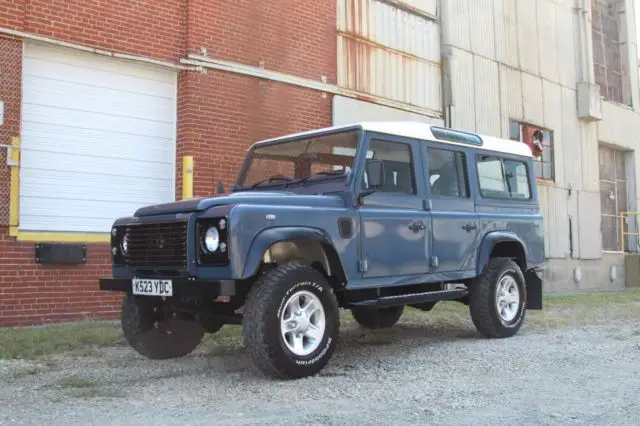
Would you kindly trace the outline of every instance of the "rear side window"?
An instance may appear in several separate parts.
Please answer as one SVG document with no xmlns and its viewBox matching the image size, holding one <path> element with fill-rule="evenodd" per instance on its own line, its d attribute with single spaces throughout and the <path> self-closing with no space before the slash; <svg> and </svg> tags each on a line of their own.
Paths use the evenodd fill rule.
<svg viewBox="0 0 640 426">
<path fill-rule="evenodd" d="M 480 191 L 483 198 L 516 199 L 530 199 L 531 195 L 530 190 L 527 167 L 525 163 L 521 161 L 504 159 L 498 156 L 484 155 L 477 156 L 477 165 L 479 185 Z"/>
</svg>

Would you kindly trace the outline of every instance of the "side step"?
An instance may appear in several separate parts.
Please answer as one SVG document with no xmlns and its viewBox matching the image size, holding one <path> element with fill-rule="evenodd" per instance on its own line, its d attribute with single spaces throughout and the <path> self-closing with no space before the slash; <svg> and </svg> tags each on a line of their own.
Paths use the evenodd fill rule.
<svg viewBox="0 0 640 426">
<path fill-rule="evenodd" d="M 443 290 L 420 293 L 407 294 L 381 297 L 377 299 L 356 302 L 352 302 L 350 306 L 369 307 L 387 307 L 403 305 L 410 305 L 428 302 L 433 302 L 460 299 L 468 295 L 468 291 L 466 288 Z"/>
</svg>

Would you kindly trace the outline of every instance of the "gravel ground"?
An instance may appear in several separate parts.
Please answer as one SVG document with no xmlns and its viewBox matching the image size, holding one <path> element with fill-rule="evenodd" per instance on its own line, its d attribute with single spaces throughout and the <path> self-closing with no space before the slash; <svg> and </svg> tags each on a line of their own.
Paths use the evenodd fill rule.
<svg viewBox="0 0 640 426">
<path fill-rule="evenodd" d="M 341 343 L 329 366 L 317 377 L 287 382 L 273 381 L 260 375 L 242 348 L 215 355 L 201 349 L 186 358 L 169 361 L 152 361 L 144 359 L 125 347 L 101 349 L 93 355 L 74 358 L 58 356 L 37 363 L 20 360 L 0 362 L 0 425 L 99 425 L 132 424 L 140 425 L 307 424 L 495 424 L 501 422 L 542 425 L 637 425 L 640 417 L 640 323 L 630 320 L 589 327 L 572 327 L 550 330 L 525 326 L 517 336 L 506 340 L 487 340 L 479 338 L 471 323 L 432 329 L 412 319 L 404 319 L 392 329 L 370 332 L 349 324 L 342 329 Z"/>
</svg>

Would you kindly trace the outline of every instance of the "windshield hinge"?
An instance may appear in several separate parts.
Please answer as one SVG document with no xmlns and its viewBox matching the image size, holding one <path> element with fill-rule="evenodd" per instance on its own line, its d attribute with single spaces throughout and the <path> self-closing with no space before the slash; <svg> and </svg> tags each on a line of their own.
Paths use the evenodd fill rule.
<svg viewBox="0 0 640 426">
<path fill-rule="evenodd" d="M 360 272 L 367 272 L 368 270 L 368 264 L 367 260 L 360 260 L 358 263 L 358 268 Z"/>
</svg>

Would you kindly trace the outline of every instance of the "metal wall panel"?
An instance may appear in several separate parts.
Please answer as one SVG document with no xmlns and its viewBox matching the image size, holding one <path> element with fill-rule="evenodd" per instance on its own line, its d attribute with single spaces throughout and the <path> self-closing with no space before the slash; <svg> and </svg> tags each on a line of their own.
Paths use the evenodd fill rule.
<svg viewBox="0 0 640 426">
<path fill-rule="evenodd" d="M 451 79 L 453 105 L 451 109 L 452 117 L 452 127 L 462 130 L 469 131 L 475 131 L 475 110 L 474 87 L 474 78 L 473 55 L 466 51 L 454 48 L 450 59 L 452 72 Z"/>
<path fill-rule="evenodd" d="M 599 172 L 598 145 L 597 125 L 590 123 L 580 123 L 579 126 L 582 127 L 582 136 L 580 140 L 580 151 L 582 159 L 582 168 L 581 172 L 582 176 L 582 189 L 588 191 L 596 192 L 599 191 Z"/>
<path fill-rule="evenodd" d="M 337 95 L 332 97 L 332 125 L 343 125 L 363 121 L 418 121 L 440 126 L 444 126 L 444 120 L 394 108 L 374 103 Z"/>
<path fill-rule="evenodd" d="M 494 0 L 494 13 L 495 31 L 496 53 L 496 59 L 501 62 L 515 68 L 519 67 L 518 40 L 517 13 L 516 0 Z"/>
<path fill-rule="evenodd" d="M 594 192 L 580 191 L 578 194 L 578 215 L 579 222 L 578 226 L 580 250 L 580 259 L 598 259 L 602 257 L 601 248 L 601 233 L 599 232 L 600 226 L 600 192 Z"/>
<path fill-rule="evenodd" d="M 549 235 L 549 251 L 548 256 L 552 258 L 565 258 L 570 255 L 569 230 L 568 191 L 564 189 L 553 186 L 547 186 L 547 209 L 545 219 L 548 223 Z"/>
<path fill-rule="evenodd" d="M 502 122 L 502 137 L 509 137 L 509 128 L 508 124 L 510 119 L 523 120 L 522 78 L 522 74 L 519 70 L 508 67 L 504 65 L 499 65 L 500 97 L 500 106 Z"/>
<path fill-rule="evenodd" d="M 542 124 L 544 121 L 543 102 L 542 89 L 542 80 L 538 77 L 523 71 L 522 76 L 522 85 L 523 107 L 524 118 L 525 120 L 534 124 Z"/>
<path fill-rule="evenodd" d="M 441 88 L 440 44 L 438 23 L 420 14 L 396 7 L 392 4 L 377 0 L 338 0 L 338 84 L 346 88 L 436 111 L 442 111 Z"/>
<path fill-rule="evenodd" d="M 564 173 L 562 168 L 565 160 L 563 146 L 562 129 L 563 125 L 562 118 L 562 97 L 561 86 L 547 80 L 543 80 L 543 97 L 544 119 L 544 126 L 553 131 L 553 159 L 555 180 L 556 186 L 565 187 Z"/>
<path fill-rule="evenodd" d="M 549 185 L 538 185 L 539 201 L 540 211 L 544 218 L 543 223 L 544 252 L 545 258 L 549 258 L 549 251 L 550 245 L 549 241 L 550 229 L 550 224 L 548 220 L 545 219 L 548 217 L 548 197 L 549 199 L 548 191 Z"/>
<path fill-rule="evenodd" d="M 576 66 L 578 45 L 575 39 L 576 18 L 576 14 L 570 5 L 568 8 L 558 5 L 555 10 L 556 16 L 556 40 L 558 63 L 558 80 L 565 87 L 575 89 L 577 82 L 577 70 Z"/>
<path fill-rule="evenodd" d="M 469 2 L 469 14 L 471 21 L 469 28 L 470 32 L 470 39 L 471 49 L 474 54 L 483 56 L 491 59 L 495 59 L 495 45 L 493 5 L 493 0 L 474 0 Z"/>
<path fill-rule="evenodd" d="M 397 3 L 404 4 L 412 8 L 433 16 L 438 16 L 437 10 L 437 6 L 438 0 L 392 0 Z"/>
<path fill-rule="evenodd" d="M 443 45 L 452 45 L 462 49 L 471 50 L 470 37 L 470 27 L 469 4 L 469 0 L 448 0 L 442 3 L 442 19 L 443 25 L 442 29 Z"/>
<path fill-rule="evenodd" d="M 557 37 L 556 4 L 550 0 L 537 0 L 537 19 L 538 27 L 540 67 L 540 75 L 545 78 L 554 82 L 558 82 L 558 74 Z M 561 25 L 567 25 L 571 27 L 572 20 L 567 23 L 561 23 Z"/>
<path fill-rule="evenodd" d="M 474 54 L 473 59 L 475 80 L 474 78 L 475 88 L 475 120 L 476 122 L 475 131 L 481 133 L 489 135 L 500 135 L 500 125 L 501 121 L 500 112 L 500 96 L 499 73 L 498 64 L 494 61 Z"/>
<path fill-rule="evenodd" d="M 536 21 L 537 11 L 536 6 L 538 0 L 519 0 L 516 5 L 517 17 L 518 46 L 527 48 L 519 48 L 519 63 L 522 69 L 535 75 L 539 75 L 540 62 L 539 59 L 539 48 L 538 33 Z"/>
<path fill-rule="evenodd" d="M 571 159 L 560 165 L 564 173 L 566 186 L 574 189 L 582 189 L 581 164 L 582 160 L 579 154 L 581 149 L 580 139 L 581 135 L 580 124 L 576 118 L 577 111 L 576 106 L 576 94 L 574 90 L 562 87 L 561 91 L 562 97 L 562 119 L 563 125 L 561 135 L 564 158 Z"/>
</svg>

